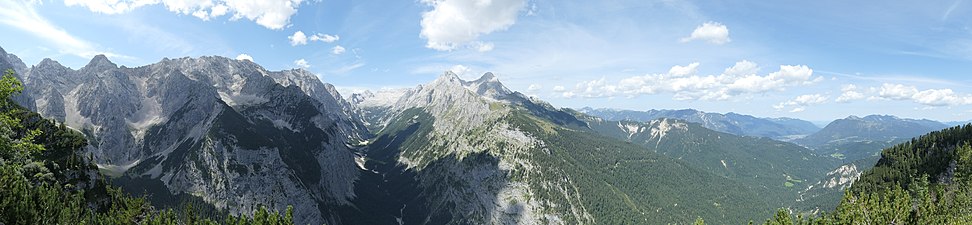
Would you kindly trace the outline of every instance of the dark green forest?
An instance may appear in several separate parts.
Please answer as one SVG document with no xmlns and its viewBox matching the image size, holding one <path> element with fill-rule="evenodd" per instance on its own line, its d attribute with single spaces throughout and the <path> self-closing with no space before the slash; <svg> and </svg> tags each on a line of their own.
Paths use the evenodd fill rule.
<svg viewBox="0 0 972 225">
<path fill-rule="evenodd" d="M 251 216 L 222 216 L 211 213 L 202 213 L 189 203 L 178 209 L 163 209 L 152 206 L 146 198 L 131 196 L 114 187 L 98 174 L 96 166 L 81 151 L 88 143 L 83 135 L 51 120 L 42 118 L 39 114 L 31 112 L 13 102 L 10 97 L 17 95 L 24 89 L 12 70 L 6 70 L 0 81 L 0 224 L 292 224 L 292 208 L 283 213 L 272 212 L 262 207 Z"/>
</svg>

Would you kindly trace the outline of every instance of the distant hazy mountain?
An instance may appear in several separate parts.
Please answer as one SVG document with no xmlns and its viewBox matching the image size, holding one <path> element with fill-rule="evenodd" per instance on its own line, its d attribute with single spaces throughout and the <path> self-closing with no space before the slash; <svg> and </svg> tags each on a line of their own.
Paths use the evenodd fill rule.
<svg viewBox="0 0 972 225">
<path fill-rule="evenodd" d="M 715 113 L 708 113 L 692 109 L 674 110 L 656 110 L 642 111 L 607 109 L 594 109 L 585 107 L 578 111 L 608 120 L 617 121 L 628 120 L 642 122 L 646 122 L 662 118 L 672 118 L 694 123 L 698 123 L 707 128 L 718 131 L 745 136 L 767 137 L 786 140 L 792 139 L 818 131 L 820 128 L 810 122 L 802 120 L 789 118 L 759 118 L 747 115 L 732 113 L 723 114 Z"/>
<path fill-rule="evenodd" d="M 944 123 L 950 126 L 957 126 L 964 125 L 972 123 L 972 120 L 968 120 L 970 121 L 955 121 Z"/>
<path fill-rule="evenodd" d="M 832 154 L 834 157 L 844 159 L 849 162 L 877 155 L 883 149 L 926 133 L 948 127 L 944 123 L 928 120 L 903 119 L 893 116 L 872 115 L 864 117 L 853 116 L 833 121 L 821 130 L 804 138 L 794 141 L 814 149 L 821 154 Z"/>
</svg>

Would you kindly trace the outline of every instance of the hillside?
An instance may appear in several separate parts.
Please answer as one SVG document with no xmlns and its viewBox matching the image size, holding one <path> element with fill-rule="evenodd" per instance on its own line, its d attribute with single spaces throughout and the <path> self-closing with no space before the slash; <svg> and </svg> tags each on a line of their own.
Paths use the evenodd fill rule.
<svg viewBox="0 0 972 225">
<path fill-rule="evenodd" d="M 588 117 L 591 128 L 602 134 L 644 147 L 648 150 L 683 161 L 687 164 L 740 182 L 763 188 L 766 195 L 774 194 L 781 204 L 793 204 L 798 192 L 809 187 L 811 181 L 819 179 L 833 168 L 839 166 L 839 161 L 827 156 L 818 156 L 811 150 L 789 143 L 766 138 L 740 136 L 706 129 L 699 124 L 664 118 L 643 123 L 630 121 L 608 121 Z"/>
<path fill-rule="evenodd" d="M 871 115 L 864 117 L 851 116 L 844 119 L 835 120 L 819 131 L 800 139 L 794 140 L 794 142 L 808 147 L 815 150 L 822 155 L 827 155 L 850 162 L 870 157 L 877 156 L 880 150 L 906 141 L 910 139 L 929 132 L 939 130 L 948 126 L 937 121 L 906 119 L 890 116 Z"/>
<path fill-rule="evenodd" d="M 744 223 L 749 220 L 768 217 L 775 208 L 786 206 L 775 194 L 788 182 L 780 176 L 771 188 L 728 178 L 726 173 L 714 173 L 693 163 L 640 146 L 603 136 L 590 128 L 570 110 L 561 110 L 506 89 L 490 74 L 473 81 L 464 81 L 449 72 L 433 82 L 410 90 L 391 106 L 382 106 L 392 110 L 386 124 L 367 147 L 363 166 L 372 173 L 363 176 L 362 183 L 374 182 L 375 189 L 359 185 L 358 194 L 379 192 L 387 196 L 376 199 L 394 199 L 395 204 L 372 212 L 375 216 L 354 221 L 370 221 L 382 218 L 386 221 L 401 220 L 407 223 L 549 223 L 560 224 L 679 223 L 693 219 L 698 215 L 727 223 Z M 358 205 L 380 205 L 362 200 Z M 695 147 L 680 147 L 692 152 Z M 683 135 L 672 132 L 672 137 Z"/>
<path fill-rule="evenodd" d="M 809 221 L 815 224 L 853 224 L 862 223 L 885 224 L 967 224 L 972 223 L 972 146 L 972 124 L 932 132 L 883 150 L 880 158 L 874 167 L 864 172 L 845 194 L 834 212 L 820 217 L 811 217 Z M 793 217 L 782 211 L 771 222 L 792 221 Z"/>
</svg>

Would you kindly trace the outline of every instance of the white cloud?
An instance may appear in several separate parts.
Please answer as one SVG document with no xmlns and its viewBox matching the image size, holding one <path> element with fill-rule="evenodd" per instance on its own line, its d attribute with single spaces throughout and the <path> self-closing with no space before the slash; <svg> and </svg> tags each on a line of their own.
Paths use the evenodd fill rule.
<svg viewBox="0 0 972 225">
<path fill-rule="evenodd" d="M 932 89 L 920 90 L 916 87 L 899 84 L 894 84 L 884 83 L 878 90 L 878 94 L 877 98 L 882 99 L 910 101 L 928 106 L 932 106 L 936 107 L 943 106 L 969 105 L 972 104 L 972 95 L 955 93 L 952 89 Z"/>
<path fill-rule="evenodd" d="M 422 2 L 432 7 L 432 11 L 427 11 L 422 14 L 420 37 L 427 39 L 426 47 L 437 50 L 444 51 L 453 50 L 465 45 L 480 50 L 491 50 L 492 46 L 485 48 L 476 42 L 479 36 L 506 29 L 515 24 L 518 14 L 526 7 L 526 0 L 422 0 Z"/>
<path fill-rule="evenodd" d="M 829 97 L 823 96 L 819 94 L 811 94 L 807 95 L 802 95 L 798 96 L 791 100 L 784 102 L 778 104 L 773 106 L 776 110 L 782 110 L 788 107 L 794 107 L 788 112 L 801 112 L 806 110 L 806 107 L 814 105 L 826 103 Z"/>
<path fill-rule="evenodd" d="M 309 40 L 316 41 L 320 41 L 328 43 L 332 43 L 340 39 L 341 38 L 337 35 L 323 34 L 317 33 L 319 34 L 312 35 Z"/>
<path fill-rule="evenodd" d="M 892 84 L 884 83 L 880 89 L 879 95 L 881 98 L 897 100 L 904 100 L 911 99 L 918 91 L 916 87 L 912 86 L 907 86 L 899 84 Z"/>
<path fill-rule="evenodd" d="M 813 70 L 804 65 L 793 66 L 789 65 L 781 65 L 780 70 L 763 76 L 754 74 L 758 67 L 754 63 L 746 61 L 740 61 L 720 75 L 697 75 L 698 62 L 683 66 L 673 66 L 666 74 L 651 74 L 620 79 L 616 84 L 607 82 L 603 79 L 578 83 L 574 90 L 578 96 L 593 98 L 604 97 L 646 95 L 666 93 L 672 94 L 675 100 L 728 100 L 733 97 L 743 95 L 765 93 L 775 91 L 785 91 L 787 87 L 810 85 L 823 79 L 819 76 L 813 77 Z M 742 75 L 750 72 L 754 72 L 747 75 Z"/>
<path fill-rule="evenodd" d="M 319 41 L 327 43 L 333 43 L 341 38 L 337 35 L 323 34 L 319 33 L 308 36 L 301 31 L 297 31 L 292 35 L 288 37 L 292 46 L 305 45 L 310 41 Z"/>
<path fill-rule="evenodd" d="M 740 76 L 756 74 L 758 72 L 759 68 L 757 64 L 747 60 L 743 60 L 738 62 L 732 67 L 726 69 L 723 73 L 724 74 L 732 76 Z"/>
<path fill-rule="evenodd" d="M 553 89 L 554 92 L 565 92 L 566 90 L 567 89 L 563 86 L 557 85 L 559 86 L 555 86 Z"/>
<path fill-rule="evenodd" d="M 679 77 L 691 75 L 695 75 L 697 72 L 698 67 L 701 63 L 695 62 L 686 66 L 682 66 L 676 65 L 671 68 L 668 73 L 673 76 Z"/>
<path fill-rule="evenodd" d="M 247 60 L 248 60 L 252 62 L 253 60 L 253 59 L 250 55 L 246 54 L 240 54 L 234 59 L 242 61 Z"/>
<path fill-rule="evenodd" d="M 204 20 L 231 14 L 230 21 L 245 18 L 269 29 L 282 29 L 289 24 L 290 17 L 296 14 L 297 9 L 303 0 L 204 0 L 200 1 L 194 0 L 64 0 L 66 6 L 80 6 L 94 12 L 108 14 L 117 14 L 126 13 L 143 6 L 162 4 L 167 10 L 175 13 L 194 16 Z"/>
<path fill-rule="evenodd" d="M 856 100 L 864 99 L 865 95 L 862 93 L 857 91 L 857 89 L 856 85 L 850 84 L 849 85 L 845 85 L 842 89 L 842 93 L 835 101 L 839 103 L 844 103 Z"/>
<path fill-rule="evenodd" d="M 536 84 L 532 84 L 528 86 L 527 91 L 530 92 L 535 92 L 541 90 L 543 88 L 542 85 Z"/>
<path fill-rule="evenodd" d="M 295 61 L 294 60 L 294 64 L 299 67 L 305 69 L 309 68 L 311 67 L 309 63 L 304 59 L 299 59 Z"/>
<path fill-rule="evenodd" d="M 724 25 L 719 23 L 710 21 L 703 24 L 699 26 L 693 31 L 689 37 L 682 38 L 680 41 L 684 43 L 692 41 L 697 40 L 705 41 L 710 43 L 719 45 L 727 43 L 731 41 L 729 37 L 729 32 L 728 28 Z"/>
<path fill-rule="evenodd" d="M 448 70 L 459 76 L 461 76 L 470 71 L 471 69 L 463 65 L 454 65 Z"/>
<path fill-rule="evenodd" d="M 302 45 L 306 45 L 307 43 L 307 36 L 301 31 L 296 31 L 293 35 L 289 36 L 288 37 L 292 46 Z"/>
<path fill-rule="evenodd" d="M 914 101 L 921 104 L 932 106 L 962 105 L 972 103 L 972 97 L 966 96 L 962 97 L 958 96 L 950 89 L 930 89 L 928 90 L 921 91 L 913 95 Z"/>
<path fill-rule="evenodd" d="M 346 49 L 343 47 L 339 45 L 332 47 L 332 54 L 338 55 L 342 54 L 346 52 Z"/>
</svg>

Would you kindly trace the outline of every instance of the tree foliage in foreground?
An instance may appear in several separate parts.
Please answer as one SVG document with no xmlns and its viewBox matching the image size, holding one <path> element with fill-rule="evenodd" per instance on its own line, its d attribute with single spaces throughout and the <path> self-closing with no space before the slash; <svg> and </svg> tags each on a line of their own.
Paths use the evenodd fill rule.
<svg viewBox="0 0 972 225">
<path fill-rule="evenodd" d="M 112 187 L 100 179 L 95 166 L 83 157 L 81 150 L 87 143 L 83 135 L 26 110 L 13 102 L 10 97 L 20 93 L 23 89 L 22 84 L 13 75 L 13 70 L 6 70 L 0 81 L 0 224 L 292 224 L 293 214 L 290 206 L 284 214 L 269 211 L 262 207 L 250 216 L 229 216 L 223 221 L 200 217 L 190 204 L 178 212 L 171 209 L 155 209 L 145 198 L 133 197 L 123 193 L 120 189 Z"/>
</svg>

